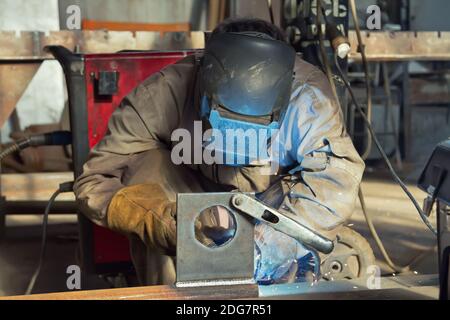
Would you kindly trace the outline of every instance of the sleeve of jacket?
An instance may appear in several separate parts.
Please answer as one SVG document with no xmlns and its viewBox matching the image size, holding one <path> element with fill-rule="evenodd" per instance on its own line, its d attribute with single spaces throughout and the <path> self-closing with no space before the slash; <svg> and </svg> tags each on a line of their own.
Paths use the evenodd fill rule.
<svg viewBox="0 0 450 320">
<path fill-rule="evenodd" d="M 342 113 L 331 92 L 330 85 L 322 72 L 317 70 L 311 74 L 305 84 L 298 87 L 294 94 L 294 106 L 286 116 L 286 124 L 288 129 L 283 139 L 286 157 L 293 163 L 298 163 L 297 167 L 290 171 L 291 176 L 282 183 L 285 195 L 282 207 L 297 220 L 331 239 L 334 238 L 339 228 L 353 213 L 359 186 L 364 169 L 364 163 L 355 149 L 344 127 Z"/>
<path fill-rule="evenodd" d="M 120 105 L 111 116 L 108 125 L 108 130 L 105 136 L 91 151 L 88 159 L 83 168 L 83 172 L 76 181 L 74 188 L 78 204 L 84 214 L 91 220 L 100 225 L 105 225 L 107 208 L 114 194 L 125 185 L 122 184 L 123 178 L 130 166 L 137 162 L 144 151 L 160 148 L 167 148 L 170 142 L 171 132 L 178 126 L 181 115 L 183 102 L 183 83 L 179 80 L 181 73 L 168 69 L 164 72 L 156 73 L 147 79 L 122 100 Z M 179 87 L 174 89 L 174 85 Z"/>
</svg>

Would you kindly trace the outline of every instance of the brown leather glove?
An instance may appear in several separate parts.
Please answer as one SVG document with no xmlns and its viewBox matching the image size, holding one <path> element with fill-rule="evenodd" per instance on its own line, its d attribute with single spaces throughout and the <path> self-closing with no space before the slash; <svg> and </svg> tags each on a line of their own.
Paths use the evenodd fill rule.
<svg viewBox="0 0 450 320">
<path fill-rule="evenodd" d="M 138 235 L 143 242 L 149 247 L 158 250 L 167 255 L 175 255 L 176 249 L 176 204 L 169 201 L 162 188 L 157 184 L 140 184 L 126 187 L 118 191 L 113 197 L 108 208 L 107 217 L 107 223 L 109 228 L 125 235 L 134 234 Z"/>
</svg>

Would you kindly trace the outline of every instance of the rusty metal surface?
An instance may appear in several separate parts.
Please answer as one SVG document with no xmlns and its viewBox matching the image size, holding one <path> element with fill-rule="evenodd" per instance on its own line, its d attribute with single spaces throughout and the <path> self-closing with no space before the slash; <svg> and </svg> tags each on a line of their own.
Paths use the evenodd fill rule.
<svg viewBox="0 0 450 320">
<path fill-rule="evenodd" d="M 68 292 L 41 294 L 22 296 L 0 297 L 0 300 L 170 300 L 187 300 L 206 299 L 210 300 L 223 299 L 249 299 L 258 297 L 258 286 L 255 284 L 247 285 L 223 286 L 200 287 L 192 288 L 176 288 L 173 286 L 154 286 L 127 288 Z"/>
<path fill-rule="evenodd" d="M 113 31 L 83 31 L 80 39 L 80 51 L 86 53 L 111 53 L 123 50 L 168 50 L 191 49 L 198 49 L 204 47 L 203 32 L 169 32 L 162 35 L 158 32 L 135 32 Z"/>
<path fill-rule="evenodd" d="M 51 58 L 51 55 L 45 54 L 43 48 L 47 45 L 56 43 L 64 46 L 72 50 L 74 49 L 77 42 L 77 33 L 69 31 L 57 31 L 46 33 L 29 31 L 31 32 L 0 31 L 0 60 L 41 60 L 47 58 Z"/>
<path fill-rule="evenodd" d="M 379 61 L 396 61 L 419 60 L 450 60 L 450 32 L 412 32 L 408 31 L 400 32 L 388 32 L 381 31 L 377 32 L 362 32 L 362 37 L 367 57 L 368 60 Z M 360 60 L 361 58 L 357 48 L 357 41 L 355 31 L 349 31 L 349 38 L 351 45 L 351 51 L 349 55 L 350 59 Z"/>
<path fill-rule="evenodd" d="M 93 31 L 56 31 L 47 33 L 39 32 L 24 32 L 0 31 L 0 60 L 39 60 L 52 58 L 42 50 L 47 45 L 62 45 L 73 51 L 76 47 L 83 53 L 109 53 L 121 50 L 158 50 L 204 48 L 203 32 L 198 31 L 190 32 L 169 32 L 162 35 L 158 32 L 143 31 L 139 32 L 97 30 Z M 363 32 L 363 41 L 366 46 L 368 60 L 392 61 L 411 60 L 450 60 L 450 32 L 414 32 L 410 31 L 390 32 L 385 31 L 371 32 Z M 360 56 L 357 50 L 357 43 L 355 31 L 349 31 L 349 38 L 351 45 L 350 58 L 359 60 Z"/>
</svg>

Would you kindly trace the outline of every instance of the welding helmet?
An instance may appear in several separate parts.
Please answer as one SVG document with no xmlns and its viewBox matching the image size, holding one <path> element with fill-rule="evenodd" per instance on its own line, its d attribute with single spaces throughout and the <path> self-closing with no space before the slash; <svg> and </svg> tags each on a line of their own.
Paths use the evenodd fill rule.
<svg viewBox="0 0 450 320">
<path fill-rule="evenodd" d="M 296 53 L 294 49 L 285 42 L 276 40 L 265 34 L 256 32 L 229 32 L 212 35 L 206 44 L 200 70 L 201 80 L 201 105 L 200 112 L 201 116 L 219 136 L 215 136 L 209 142 L 209 147 L 215 148 L 215 152 L 221 154 L 224 164 L 238 166 L 251 164 L 268 157 L 267 146 L 274 130 L 278 129 L 281 115 L 288 105 L 290 97 L 293 78 L 293 71 Z M 238 135 L 230 140 L 230 134 L 248 132 L 256 133 L 257 141 L 242 141 Z M 253 134 L 244 135 L 246 139 Z"/>
</svg>

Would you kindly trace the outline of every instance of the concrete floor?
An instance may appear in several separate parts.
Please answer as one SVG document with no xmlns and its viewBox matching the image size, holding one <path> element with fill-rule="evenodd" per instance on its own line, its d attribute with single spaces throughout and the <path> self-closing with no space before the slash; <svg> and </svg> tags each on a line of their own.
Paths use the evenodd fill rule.
<svg viewBox="0 0 450 320">
<path fill-rule="evenodd" d="M 366 204 L 382 239 L 391 257 L 397 264 L 404 265 L 415 259 L 412 265 L 412 274 L 430 274 L 437 273 L 437 258 L 435 246 L 436 242 L 432 234 L 424 226 L 414 208 L 398 186 L 386 180 L 378 180 L 372 177 L 365 180 L 362 187 L 366 200 Z M 41 230 L 41 216 L 8 216 L 6 236 L 0 243 L 0 295 L 14 295 L 23 294 L 35 267 L 39 256 Z M 47 254 L 46 260 L 36 284 L 35 293 L 66 291 L 67 267 L 73 264 L 77 264 L 77 228 L 75 216 L 62 216 L 52 215 L 50 221 Z M 392 276 L 392 270 L 383 262 L 365 223 L 359 206 L 348 225 L 366 237 L 372 246 L 383 274 Z M 92 286 L 96 288 L 107 288 L 111 285 L 103 280 L 97 279 Z M 421 202 L 426 195 L 416 188 L 412 187 L 413 192 L 417 199 Z M 432 214 L 431 221 L 435 220 L 436 215 Z"/>
<path fill-rule="evenodd" d="M 412 274 L 438 274 L 437 242 L 435 237 L 422 221 L 412 203 L 399 186 L 393 182 L 371 178 L 363 181 L 362 188 L 367 208 L 382 241 L 393 262 L 399 266 L 403 266 L 411 264 L 410 268 Z M 368 240 L 374 251 L 378 264 L 381 268 L 383 273 L 392 275 L 394 271 L 387 266 L 366 224 L 359 202 L 356 210 L 348 224 L 351 228 L 360 233 Z M 409 185 L 410 190 L 421 206 L 426 194 L 415 186 Z M 429 219 L 435 227 L 436 216 L 434 211 Z"/>
<path fill-rule="evenodd" d="M 28 215 L 24 216 L 12 215 L 7 217 L 7 227 L 5 239 L 0 240 L 0 296 L 24 294 L 31 277 L 37 265 L 41 246 L 41 230 L 42 216 Z M 54 215 L 49 217 L 48 238 L 46 256 L 40 275 L 36 282 L 34 293 L 67 291 L 66 280 L 68 276 L 66 272 L 68 266 L 77 264 L 78 232 L 76 215 Z M 94 285 L 99 288 L 106 288 L 111 287 L 105 282 L 98 280 Z"/>
</svg>

